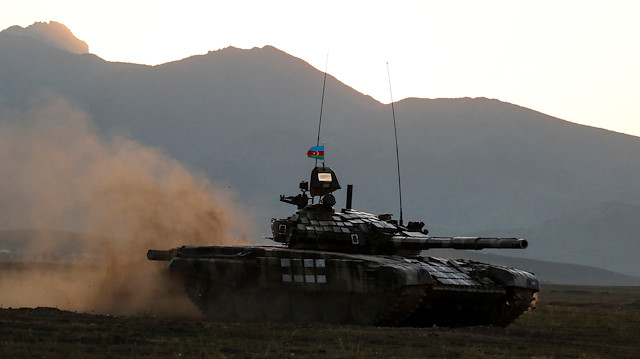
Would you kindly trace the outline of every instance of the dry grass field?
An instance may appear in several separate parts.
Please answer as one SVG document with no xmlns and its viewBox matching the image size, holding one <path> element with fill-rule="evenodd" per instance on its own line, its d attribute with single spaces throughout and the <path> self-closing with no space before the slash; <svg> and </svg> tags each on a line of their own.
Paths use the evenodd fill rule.
<svg viewBox="0 0 640 359">
<path fill-rule="evenodd" d="M 506 329 L 493 327 L 445 328 L 401 328 L 338 326 L 319 324 L 302 325 L 259 323 L 222 323 L 204 320 L 174 319 L 147 317 L 119 317 L 61 311 L 53 308 L 19 309 L 0 308 L 0 358 L 470 358 L 640 358 L 640 287 L 598 287 L 545 285 L 536 309 L 527 313 Z"/>
</svg>

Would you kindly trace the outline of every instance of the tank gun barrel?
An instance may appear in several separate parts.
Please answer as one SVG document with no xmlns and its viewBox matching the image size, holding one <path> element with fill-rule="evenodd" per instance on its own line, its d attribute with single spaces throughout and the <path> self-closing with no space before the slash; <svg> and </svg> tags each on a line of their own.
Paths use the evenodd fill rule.
<svg viewBox="0 0 640 359">
<path fill-rule="evenodd" d="M 178 248 L 173 248 L 175 249 L 165 250 L 154 250 L 152 249 L 148 250 L 147 255 L 147 259 L 149 260 L 170 261 L 177 255 Z"/>
<path fill-rule="evenodd" d="M 518 249 L 523 249 L 527 247 L 528 243 L 525 239 L 517 238 L 476 237 L 440 237 L 418 236 L 395 236 L 391 238 L 392 243 L 398 248 L 409 250 L 423 250 L 435 248 L 448 248 L 453 249 L 476 250 L 487 248 L 498 248 L 505 249 L 509 248 Z"/>
</svg>

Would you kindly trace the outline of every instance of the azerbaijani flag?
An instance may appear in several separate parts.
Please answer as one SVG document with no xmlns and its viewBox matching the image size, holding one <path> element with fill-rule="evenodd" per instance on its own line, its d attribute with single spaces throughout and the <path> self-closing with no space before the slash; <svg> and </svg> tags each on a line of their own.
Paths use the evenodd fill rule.
<svg viewBox="0 0 640 359">
<path fill-rule="evenodd" d="M 324 146 L 314 146 L 309 149 L 307 153 L 307 156 L 311 158 L 317 159 L 324 160 Z"/>
</svg>

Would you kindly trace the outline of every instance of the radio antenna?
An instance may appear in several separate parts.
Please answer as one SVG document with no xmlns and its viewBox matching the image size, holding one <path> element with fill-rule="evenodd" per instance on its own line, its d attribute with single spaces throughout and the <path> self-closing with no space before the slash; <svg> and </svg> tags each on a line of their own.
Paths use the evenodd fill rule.
<svg viewBox="0 0 640 359">
<path fill-rule="evenodd" d="M 396 121 L 392 91 L 390 75 L 389 68 L 389 64 L 387 61 L 387 70 L 389 83 L 389 87 L 391 102 L 391 106 L 393 119 L 396 151 L 397 169 L 398 182 L 399 198 L 400 214 L 399 223 L 402 227 L 403 223 L 402 196 L 401 184 L 400 167 L 398 145 L 398 141 Z"/>
<path fill-rule="evenodd" d="M 324 75 L 322 92 L 321 103 L 320 116 L 318 126 L 317 141 L 316 146 L 319 146 L 320 140 L 321 127 L 322 119 L 323 107 L 325 91 L 327 74 L 329 53 L 327 53 Z M 316 168 L 317 166 L 318 159 L 316 158 L 315 163 Z M 324 159 L 323 161 L 323 167 L 324 165 Z"/>
</svg>

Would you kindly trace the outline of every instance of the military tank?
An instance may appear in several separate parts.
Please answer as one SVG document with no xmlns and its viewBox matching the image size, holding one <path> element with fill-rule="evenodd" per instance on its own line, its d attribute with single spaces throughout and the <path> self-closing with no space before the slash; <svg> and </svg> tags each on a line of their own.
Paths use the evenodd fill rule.
<svg viewBox="0 0 640 359">
<path fill-rule="evenodd" d="M 271 219 L 272 240 L 280 244 L 268 246 L 185 246 L 168 250 L 148 250 L 148 260 L 169 261 L 168 270 L 182 278 L 186 293 L 194 304 L 209 317 L 222 320 L 295 322 L 320 322 L 389 326 L 448 326 L 489 325 L 506 326 L 535 304 L 535 295 L 539 290 L 539 282 L 533 274 L 522 270 L 468 260 L 431 257 L 421 255 L 431 248 L 450 248 L 464 250 L 479 250 L 485 248 L 527 248 L 527 240 L 516 238 L 459 237 L 430 237 L 422 222 L 399 223 L 388 214 L 376 215 L 352 209 L 352 185 L 348 185 L 346 207 L 338 212 L 334 208 L 336 201 L 332 193 L 341 188 L 335 172 L 324 166 L 312 169 L 310 181 L 300 181 L 300 193 L 294 196 L 280 196 L 280 201 L 297 206 L 297 212 L 285 219 Z"/>
</svg>

